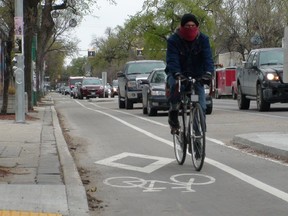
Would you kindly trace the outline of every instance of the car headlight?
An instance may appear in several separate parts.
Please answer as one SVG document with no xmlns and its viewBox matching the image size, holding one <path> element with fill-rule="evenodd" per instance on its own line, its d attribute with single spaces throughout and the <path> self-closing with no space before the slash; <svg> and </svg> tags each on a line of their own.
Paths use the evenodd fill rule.
<svg viewBox="0 0 288 216">
<path fill-rule="evenodd" d="M 207 95 L 210 94 L 210 87 L 208 85 L 204 85 L 205 94 Z"/>
<path fill-rule="evenodd" d="M 165 95 L 165 91 L 151 91 L 151 95 L 156 96 L 161 96 Z"/>
<path fill-rule="evenodd" d="M 136 81 L 129 81 L 128 80 L 127 85 L 129 88 L 133 88 L 136 87 Z"/>
<path fill-rule="evenodd" d="M 267 80 L 274 81 L 279 81 L 279 77 L 278 74 L 274 73 L 267 73 L 266 76 Z"/>
</svg>

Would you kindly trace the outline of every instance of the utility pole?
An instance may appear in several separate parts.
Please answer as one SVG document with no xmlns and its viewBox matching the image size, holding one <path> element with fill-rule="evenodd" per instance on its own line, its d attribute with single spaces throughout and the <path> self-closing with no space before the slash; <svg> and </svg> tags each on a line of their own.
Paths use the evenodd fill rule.
<svg viewBox="0 0 288 216">
<path fill-rule="evenodd" d="M 14 37 L 15 45 L 15 50 L 16 57 L 15 55 L 17 69 L 14 72 L 15 79 L 16 83 L 16 98 L 15 105 L 16 103 L 15 112 L 15 117 L 16 123 L 25 123 L 25 91 L 24 84 L 25 86 L 24 77 L 24 36 L 23 7 L 23 0 L 15 0 L 15 15 L 14 19 L 15 29 L 15 39 Z"/>
</svg>

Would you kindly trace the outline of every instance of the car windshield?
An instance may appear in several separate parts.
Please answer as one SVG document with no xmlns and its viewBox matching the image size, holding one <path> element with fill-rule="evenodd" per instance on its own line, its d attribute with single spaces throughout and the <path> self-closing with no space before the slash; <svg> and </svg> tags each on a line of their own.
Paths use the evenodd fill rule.
<svg viewBox="0 0 288 216">
<path fill-rule="evenodd" d="M 101 85 L 102 83 L 103 82 L 99 79 L 84 79 L 83 81 L 83 85 Z"/>
<path fill-rule="evenodd" d="M 140 62 L 142 63 L 137 63 L 128 65 L 127 75 L 128 74 L 140 74 L 149 73 L 155 68 L 161 68 L 165 67 L 165 63 L 163 62 Z"/>
<path fill-rule="evenodd" d="M 158 71 L 156 72 L 155 73 L 153 77 L 152 80 L 153 83 L 165 83 L 166 79 L 166 75 L 164 71 Z"/>
<path fill-rule="evenodd" d="M 283 65 L 284 58 L 284 54 L 283 50 L 279 49 L 280 50 L 272 50 L 261 52 L 260 53 L 260 65 Z"/>
</svg>

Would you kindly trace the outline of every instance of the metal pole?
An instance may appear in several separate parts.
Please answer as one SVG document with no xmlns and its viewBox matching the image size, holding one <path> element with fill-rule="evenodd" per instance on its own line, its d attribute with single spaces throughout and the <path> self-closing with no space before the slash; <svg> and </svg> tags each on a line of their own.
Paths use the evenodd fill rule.
<svg viewBox="0 0 288 216">
<path fill-rule="evenodd" d="M 14 73 L 16 82 L 16 101 L 15 113 L 15 117 L 16 123 L 25 123 L 25 91 L 24 84 L 25 86 L 24 77 L 24 32 L 23 11 L 23 0 L 15 0 L 15 15 L 14 19 L 15 27 L 15 52 L 16 56 L 15 57 L 17 62 L 16 64 L 17 68 Z"/>
<path fill-rule="evenodd" d="M 103 90 L 104 88 L 103 94 L 103 98 L 105 98 L 105 89 L 107 81 L 107 72 L 102 72 L 102 76 Z"/>
</svg>

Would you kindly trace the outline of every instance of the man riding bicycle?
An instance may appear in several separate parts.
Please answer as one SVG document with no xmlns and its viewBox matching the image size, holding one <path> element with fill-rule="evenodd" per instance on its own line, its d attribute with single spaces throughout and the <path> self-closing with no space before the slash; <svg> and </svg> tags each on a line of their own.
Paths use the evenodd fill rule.
<svg viewBox="0 0 288 216">
<path fill-rule="evenodd" d="M 214 66 L 211 49 L 208 36 L 199 31 L 199 23 L 195 15 L 188 13 L 182 16 L 181 21 L 181 26 L 168 38 L 167 43 L 166 61 L 167 65 L 165 70 L 167 74 L 167 84 L 169 88 L 169 94 L 167 95 L 170 105 L 168 121 L 171 129 L 171 134 L 177 133 L 179 126 L 178 118 L 180 97 L 177 86 L 177 80 L 179 76 L 192 77 L 196 79 L 201 78 L 206 81 L 205 84 L 210 84 L 214 70 Z M 199 101 L 204 113 L 206 113 L 206 99 L 204 87 L 204 82 L 197 82 L 194 89 L 199 96 Z"/>
</svg>

